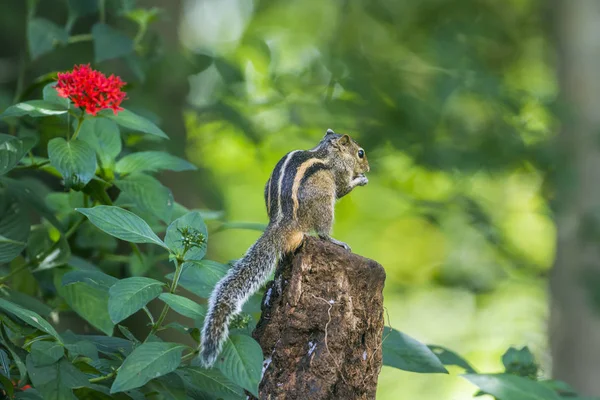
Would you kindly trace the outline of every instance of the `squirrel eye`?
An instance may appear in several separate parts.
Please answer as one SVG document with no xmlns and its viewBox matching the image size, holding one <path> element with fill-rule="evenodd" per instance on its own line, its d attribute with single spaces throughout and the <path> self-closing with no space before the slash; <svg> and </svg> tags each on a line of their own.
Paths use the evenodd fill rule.
<svg viewBox="0 0 600 400">
<path fill-rule="evenodd" d="M 364 153 L 365 154 L 363 149 L 360 149 L 358 152 L 358 157 L 362 159 L 364 157 Z"/>
</svg>

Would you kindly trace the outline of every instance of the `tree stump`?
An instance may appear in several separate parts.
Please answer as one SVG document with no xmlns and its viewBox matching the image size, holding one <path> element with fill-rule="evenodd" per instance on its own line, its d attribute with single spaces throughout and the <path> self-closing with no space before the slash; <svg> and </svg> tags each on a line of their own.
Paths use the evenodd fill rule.
<svg viewBox="0 0 600 400">
<path fill-rule="evenodd" d="M 382 292 L 385 281 L 385 272 L 382 266 L 373 261 L 351 253 L 336 245 L 308 236 L 296 253 L 287 257 L 280 262 L 273 281 L 268 284 L 262 304 L 262 315 L 253 335 L 262 347 L 265 359 L 259 393 L 261 400 L 375 399 L 377 380 L 382 364 L 382 336 L 384 321 Z"/>
</svg>

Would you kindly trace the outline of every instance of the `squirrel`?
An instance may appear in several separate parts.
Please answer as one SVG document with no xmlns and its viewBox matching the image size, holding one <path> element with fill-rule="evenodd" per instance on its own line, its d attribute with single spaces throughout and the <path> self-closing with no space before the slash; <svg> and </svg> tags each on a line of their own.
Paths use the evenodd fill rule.
<svg viewBox="0 0 600 400">
<path fill-rule="evenodd" d="M 346 134 L 338 134 L 329 128 L 319 144 L 312 149 L 291 151 L 278 162 L 265 186 L 264 194 L 269 222 L 263 234 L 233 266 L 216 285 L 210 297 L 201 337 L 200 363 L 205 367 L 213 366 L 228 335 L 228 326 L 231 319 L 241 311 L 243 305 L 251 295 L 255 293 L 267 279 L 281 257 L 296 250 L 302 242 L 305 234 L 314 231 L 321 238 L 351 251 L 348 245 L 330 236 L 333 222 L 335 201 L 351 192 L 357 186 L 364 186 L 369 182 L 365 175 L 370 169 L 364 149 Z"/>
</svg>

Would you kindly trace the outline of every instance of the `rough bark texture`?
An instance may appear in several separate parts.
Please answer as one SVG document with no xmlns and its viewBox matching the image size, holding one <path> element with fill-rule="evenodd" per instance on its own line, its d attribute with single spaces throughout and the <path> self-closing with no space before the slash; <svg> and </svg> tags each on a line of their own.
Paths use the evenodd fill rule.
<svg viewBox="0 0 600 400">
<path fill-rule="evenodd" d="M 598 311 L 597 291 L 600 280 L 600 249 L 598 245 L 600 192 L 600 148 L 599 144 L 600 120 L 600 80 L 598 76 L 600 69 L 600 4 L 595 0 L 556 0 L 553 5 L 558 53 L 559 79 L 562 99 L 567 106 L 559 139 L 559 149 L 564 157 L 557 167 L 558 179 L 557 225 L 558 229 L 557 254 L 550 284 L 551 297 L 550 342 L 553 361 L 553 376 L 570 384 L 583 396 L 600 396 L 600 315 Z"/>
<path fill-rule="evenodd" d="M 375 399 L 377 380 L 382 364 L 381 346 L 384 323 L 382 290 L 385 282 L 385 272 L 381 265 L 373 261 L 348 252 L 336 245 L 313 238 L 307 238 L 298 251 L 280 263 L 274 280 L 268 284 L 263 301 L 263 313 L 253 335 L 261 345 L 265 357 L 264 374 L 259 390 L 260 400 L 279 399 L 312 399 Z"/>
</svg>

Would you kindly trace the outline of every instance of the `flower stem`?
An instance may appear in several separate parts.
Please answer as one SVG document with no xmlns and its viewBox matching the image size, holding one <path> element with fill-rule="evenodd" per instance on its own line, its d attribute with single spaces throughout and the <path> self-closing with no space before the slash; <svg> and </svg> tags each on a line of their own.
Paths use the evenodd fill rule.
<svg viewBox="0 0 600 400">
<path fill-rule="evenodd" d="M 106 23 L 106 15 L 105 0 L 100 0 L 99 5 L 99 14 L 100 22 L 102 23 Z"/>
<path fill-rule="evenodd" d="M 78 124 L 71 140 L 75 140 L 77 137 L 80 131 L 84 119 L 83 115 L 82 115 L 78 117 Z M 82 112 L 83 114 L 83 111 Z"/>
<path fill-rule="evenodd" d="M 156 322 L 152 327 L 148 335 L 144 341 L 145 342 L 154 334 L 160 329 L 163 322 L 169 310 L 169 305 L 165 304 L 161 312 L 161 313 Z M 176 267 L 173 279 L 170 286 L 169 293 L 173 294 L 177 287 L 182 271 L 183 264 L 183 260 L 178 259 L 176 262 Z"/>
<path fill-rule="evenodd" d="M 94 39 L 93 38 L 92 34 L 80 34 L 78 35 L 74 35 L 69 37 L 68 39 L 68 43 L 70 44 L 88 41 L 92 41 Z"/>
</svg>

